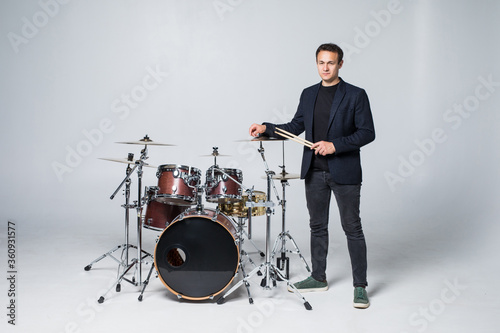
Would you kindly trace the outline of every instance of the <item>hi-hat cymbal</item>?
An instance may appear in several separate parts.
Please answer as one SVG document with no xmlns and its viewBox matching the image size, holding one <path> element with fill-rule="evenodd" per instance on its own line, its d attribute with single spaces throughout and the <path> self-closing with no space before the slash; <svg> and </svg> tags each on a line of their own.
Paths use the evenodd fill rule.
<svg viewBox="0 0 500 333">
<path fill-rule="evenodd" d="M 104 160 L 116 162 L 127 164 L 134 164 L 137 162 L 135 161 L 131 161 L 125 158 L 100 158 L 98 159 Z M 150 165 L 148 163 L 144 163 L 145 168 L 146 167 L 157 168 L 156 166 Z"/>
<path fill-rule="evenodd" d="M 115 143 L 122 144 L 127 144 L 146 145 L 167 146 L 176 146 L 172 144 L 171 144 L 155 142 L 152 140 L 146 135 L 143 139 L 141 139 L 138 141 L 131 141 L 121 142 L 117 142 Z"/>
<path fill-rule="evenodd" d="M 289 139 L 282 137 L 274 137 L 260 136 L 252 139 L 251 141 L 258 141 L 256 142 L 265 141 L 285 141 Z"/>
<path fill-rule="evenodd" d="M 254 137 L 250 139 L 236 140 L 236 142 L 260 142 L 265 141 L 269 142 L 276 141 L 284 141 L 289 140 L 283 137 L 273 137 L 261 136 L 257 136 L 259 137 Z"/>
<path fill-rule="evenodd" d="M 281 173 L 273 175 L 272 178 L 272 179 L 277 180 L 287 180 L 296 179 L 300 179 L 300 175 L 298 174 L 292 174 L 288 173 L 284 172 L 286 173 Z M 263 179 L 267 179 L 267 177 L 266 176 L 262 176 Z"/>
</svg>

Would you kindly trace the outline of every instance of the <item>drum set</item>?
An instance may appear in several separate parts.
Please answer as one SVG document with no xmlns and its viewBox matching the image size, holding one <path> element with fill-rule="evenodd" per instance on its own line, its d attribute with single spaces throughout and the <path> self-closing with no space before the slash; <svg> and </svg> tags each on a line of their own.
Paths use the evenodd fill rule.
<svg viewBox="0 0 500 333">
<path fill-rule="evenodd" d="M 285 190 L 289 180 L 300 177 L 286 173 L 283 159 L 282 172 L 277 175 L 267 167 L 262 141 L 285 141 L 271 138 L 258 138 L 251 140 L 260 142 L 259 152 L 266 168 L 267 192 L 257 191 L 243 184 L 243 173 L 240 169 L 222 168 L 217 164 L 218 148 L 214 147 L 211 155 L 215 163 L 207 169 L 203 180 L 201 170 L 195 167 L 177 164 L 164 164 L 157 167 L 157 185 L 142 187 L 143 167 L 155 167 L 145 162 L 148 158 L 148 145 L 172 146 L 152 141 L 147 135 L 140 141 L 118 142 L 124 144 L 145 145 L 138 160 L 130 152 L 126 159 L 103 158 L 107 160 L 127 164 L 125 177 L 109 199 L 113 199 L 124 186 L 125 203 L 121 206 L 125 209 L 124 225 L 125 229 L 125 241 L 95 259 L 84 268 L 88 272 L 93 265 L 105 258 L 110 258 L 118 263 L 117 281 L 99 298 L 98 303 L 103 303 L 107 294 L 114 288 L 119 292 L 124 281 L 136 286 L 142 286 L 138 300 L 142 301 L 145 290 L 154 271 L 166 288 L 180 299 L 197 300 L 213 299 L 227 289 L 238 275 L 242 277 L 226 293 L 217 299 L 217 304 L 223 304 L 228 296 L 242 285 L 246 287 L 250 304 L 254 303 L 250 291 L 250 278 L 256 274 L 264 277 L 259 285 L 266 290 L 276 286 L 276 281 L 283 281 L 302 301 L 306 309 L 311 310 L 311 306 L 289 280 L 289 260 L 287 253 L 298 254 L 309 273 L 310 269 L 292 236 L 286 229 L 285 218 L 286 207 Z M 251 236 L 252 217 L 266 215 L 266 231 L 265 252 L 259 250 Z M 270 230 L 274 204 L 272 200 L 272 189 L 282 209 L 282 230 L 276 239 L 271 251 Z M 142 228 L 160 232 L 153 254 L 144 250 L 142 245 Z M 137 211 L 137 244 L 130 244 L 130 212 L 133 208 Z M 243 248 L 244 241 L 249 241 L 265 261 L 258 266 Z M 138 200 L 130 202 L 131 177 L 135 172 L 137 176 Z M 142 266 L 144 262 L 151 264 L 147 278 L 142 280 Z M 282 182 L 282 201 L 274 184 L 274 179 Z M 135 258 L 129 259 L 129 249 L 137 251 Z M 254 268 L 247 275 L 245 267 L 248 262 Z M 293 244 L 294 250 L 287 250 L 287 239 Z M 215 207 L 205 207 L 204 199 Z M 121 249 L 121 257 L 115 254 Z"/>
</svg>

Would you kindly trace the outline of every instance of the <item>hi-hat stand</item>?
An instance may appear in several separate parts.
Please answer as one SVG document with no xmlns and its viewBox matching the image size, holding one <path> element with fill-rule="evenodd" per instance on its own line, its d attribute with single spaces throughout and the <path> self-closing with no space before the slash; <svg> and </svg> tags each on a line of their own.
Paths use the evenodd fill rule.
<svg viewBox="0 0 500 333">
<path fill-rule="evenodd" d="M 271 215 L 273 212 L 271 208 L 274 207 L 274 203 L 270 201 L 271 195 L 271 187 L 273 187 L 278 198 L 277 190 L 274 186 L 273 179 L 274 172 L 269 169 L 264 154 L 264 149 L 260 141 L 260 147 L 258 150 L 262 158 L 266 168 L 267 184 L 267 201 L 263 203 L 246 202 L 249 207 L 249 211 L 253 207 L 264 205 L 266 208 L 266 239 L 265 262 L 252 270 L 248 275 L 244 275 L 243 279 L 237 283 L 227 292 L 217 300 L 217 304 L 223 304 L 227 296 L 228 296 L 244 283 L 248 290 L 249 285 L 248 280 L 259 271 L 265 275 L 260 284 L 265 290 L 269 290 L 273 287 L 276 287 L 276 281 L 278 280 L 286 282 L 287 286 L 291 290 L 302 300 L 304 305 L 307 310 L 312 310 L 311 306 L 300 293 L 296 287 L 287 280 L 279 268 L 271 263 L 270 239 L 271 225 Z M 254 302 L 250 297 L 250 303 Z"/>
<path fill-rule="evenodd" d="M 283 169 L 279 176 L 273 178 L 276 179 L 280 179 L 282 186 L 282 199 L 280 203 L 282 207 L 282 230 L 276 239 L 274 245 L 271 256 L 272 260 L 275 256 L 277 251 L 281 243 L 280 256 L 276 258 L 277 265 L 280 270 L 285 271 L 285 276 L 288 280 L 289 276 L 289 257 L 286 256 L 286 253 L 290 253 L 299 255 L 305 266 L 307 271 L 310 273 L 311 271 L 309 266 L 300 251 L 297 244 L 289 232 L 286 228 L 286 201 L 285 197 L 286 193 L 286 186 L 289 186 L 288 180 L 296 177 L 290 175 L 286 172 L 285 167 L 284 140 L 283 143 L 283 165 L 279 167 Z M 286 245 L 287 238 L 292 244 L 295 250 L 287 250 Z"/>
</svg>

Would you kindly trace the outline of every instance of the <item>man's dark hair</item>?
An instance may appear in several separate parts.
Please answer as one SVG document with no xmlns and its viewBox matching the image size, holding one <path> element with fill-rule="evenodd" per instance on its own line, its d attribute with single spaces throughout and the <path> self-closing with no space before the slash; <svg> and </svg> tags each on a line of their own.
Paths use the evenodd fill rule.
<svg viewBox="0 0 500 333">
<path fill-rule="evenodd" d="M 343 52 L 341 48 L 337 45 L 332 43 L 327 43 L 319 46 L 316 52 L 316 60 L 320 51 L 327 51 L 335 53 L 339 54 L 338 55 L 338 62 L 339 64 L 342 60 L 343 58 Z"/>
</svg>

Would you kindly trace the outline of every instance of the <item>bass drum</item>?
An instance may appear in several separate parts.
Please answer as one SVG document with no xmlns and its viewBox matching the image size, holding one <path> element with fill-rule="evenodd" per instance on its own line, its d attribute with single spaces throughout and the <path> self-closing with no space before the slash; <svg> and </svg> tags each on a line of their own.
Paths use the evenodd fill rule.
<svg viewBox="0 0 500 333">
<path fill-rule="evenodd" d="M 238 269 L 239 261 L 239 249 L 236 229 L 228 216 L 206 208 L 201 212 L 194 208 L 187 210 L 168 225 L 159 238 L 155 248 L 154 259 L 155 265 L 159 278 L 169 291 L 179 297 L 194 300 L 201 300 L 211 298 L 222 292 L 232 281 Z"/>
</svg>

